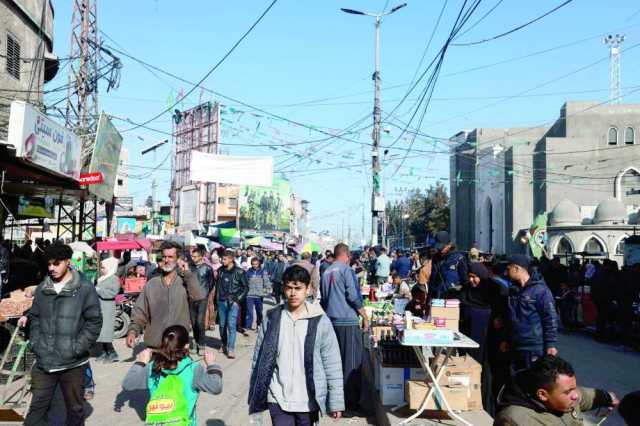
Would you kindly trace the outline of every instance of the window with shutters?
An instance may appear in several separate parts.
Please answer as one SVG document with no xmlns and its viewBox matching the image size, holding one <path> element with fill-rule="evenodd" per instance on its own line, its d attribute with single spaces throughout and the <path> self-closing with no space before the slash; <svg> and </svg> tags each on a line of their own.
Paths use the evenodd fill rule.
<svg viewBox="0 0 640 426">
<path fill-rule="evenodd" d="M 20 78 L 20 45 L 15 37 L 7 33 L 6 67 L 8 74 L 15 78 L 19 80 Z"/>
</svg>

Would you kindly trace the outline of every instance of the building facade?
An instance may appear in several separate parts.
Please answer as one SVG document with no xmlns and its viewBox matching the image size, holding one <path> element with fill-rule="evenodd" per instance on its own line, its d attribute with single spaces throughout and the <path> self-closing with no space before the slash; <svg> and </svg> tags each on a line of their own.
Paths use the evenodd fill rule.
<svg viewBox="0 0 640 426">
<path fill-rule="evenodd" d="M 599 253 L 604 257 L 620 260 L 624 238 L 633 233 L 640 204 L 640 149 L 637 135 L 640 130 L 640 104 L 603 105 L 594 102 L 566 102 L 561 109 L 559 118 L 549 127 L 501 129 L 478 129 L 459 133 L 451 139 L 452 146 L 450 175 L 451 185 L 452 233 L 459 248 L 466 249 L 476 245 L 481 250 L 498 254 L 520 252 L 526 250 L 517 237 L 531 225 L 535 216 L 540 213 L 549 212 L 548 247 L 550 254 L 564 254 L 569 250 L 573 252 Z"/>
<path fill-rule="evenodd" d="M 59 65 L 57 57 L 53 53 L 53 22 L 54 12 L 52 4 L 49 0 L 0 0 L 0 65 L 3 69 L 0 73 L 0 85 L 3 89 L 0 99 L 0 141 L 6 141 L 7 137 L 10 105 L 12 100 L 22 100 L 42 107 L 42 96 L 43 85 L 56 75 Z"/>
</svg>

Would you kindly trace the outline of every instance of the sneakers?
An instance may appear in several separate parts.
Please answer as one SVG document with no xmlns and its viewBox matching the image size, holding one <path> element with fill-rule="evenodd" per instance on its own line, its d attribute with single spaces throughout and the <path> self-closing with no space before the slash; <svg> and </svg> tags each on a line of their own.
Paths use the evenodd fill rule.
<svg viewBox="0 0 640 426">
<path fill-rule="evenodd" d="M 236 357 L 235 352 L 229 352 L 227 355 L 228 358 L 231 359 L 235 359 Z"/>
<path fill-rule="evenodd" d="M 220 349 L 220 353 L 226 354 L 227 352 L 227 347 L 223 345 Z"/>
</svg>

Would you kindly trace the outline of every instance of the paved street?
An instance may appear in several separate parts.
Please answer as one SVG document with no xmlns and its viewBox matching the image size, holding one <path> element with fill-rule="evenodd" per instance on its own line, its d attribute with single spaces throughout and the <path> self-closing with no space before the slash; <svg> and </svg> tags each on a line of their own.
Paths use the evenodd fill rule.
<svg viewBox="0 0 640 426">
<path fill-rule="evenodd" d="M 216 356 L 224 371 L 224 383 L 223 394 L 216 396 L 202 393 L 198 402 L 198 424 L 210 426 L 243 426 L 254 424 L 270 425 L 269 415 L 265 415 L 261 418 L 250 418 L 247 411 L 247 395 L 249 384 L 250 366 L 255 340 L 255 332 L 250 332 L 249 338 L 238 334 L 236 360 L 229 360 L 221 354 Z M 92 363 L 97 386 L 95 399 L 91 403 L 91 413 L 87 425 L 110 426 L 140 425 L 144 415 L 145 395 L 121 391 L 121 382 L 132 361 L 127 358 L 126 362 L 106 365 L 98 363 Z M 351 425 L 356 426 L 374 424 L 359 418 L 344 419 L 337 423 L 325 418 L 320 424 Z M 123 338 L 114 342 L 122 360 L 131 356 L 131 350 L 125 347 Z M 210 343 L 217 347 L 219 341 L 211 336 L 219 336 L 217 332 L 209 332 Z"/>
<path fill-rule="evenodd" d="M 578 384 L 583 386 L 596 387 L 615 392 L 620 398 L 629 392 L 640 389 L 640 353 L 623 346 L 617 346 L 596 342 L 593 337 L 583 334 L 560 334 L 559 355 L 572 363 L 577 375 Z M 622 419 L 615 413 L 602 424 L 606 426 L 623 425 Z"/>
<path fill-rule="evenodd" d="M 640 354 L 623 348 L 596 342 L 589 336 L 578 334 L 560 336 L 560 354 L 574 364 L 580 385 L 601 387 L 623 395 L 630 391 L 640 388 Z M 202 394 L 198 403 L 198 416 L 200 425 L 215 426 L 229 426 L 259 424 L 260 419 L 252 419 L 248 416 L 246 400 L 249 377 L 250 359 L 252 355 L 255 333 L 251 333 L 248 338 L 239 334 L 237 356 L 236 360 L 229 360 L 222 356 L 217 357 L 224 370 L 224 389 L 222 394 L 218 396 Z M 121 392 L 120 383 L 132 361 L 128 361 L 108 365 L 92 363 L 97 387 L 96 397 L 91 403 L 88 425 L 121 426 L 140 424 L 144 411 L 144 394 Z M 359 425 L 376 424 L 373 420 L 368 421 L 360 418 L 344 419 L 337 423 L 325 419 L 320 424 Z M 124 347 L 124 342 L 121 338 L 115 343 L 122 358 L 130 357 L 131 351 Z M 615 415 L 605 421 L 604 425 L 622 425 L 620 418 Z M 262 419 L 264 426 L 271 425 L 266 414 Z M 211 344 L 217 344 L 217 340 L 210 336 Z"/>
</svg>

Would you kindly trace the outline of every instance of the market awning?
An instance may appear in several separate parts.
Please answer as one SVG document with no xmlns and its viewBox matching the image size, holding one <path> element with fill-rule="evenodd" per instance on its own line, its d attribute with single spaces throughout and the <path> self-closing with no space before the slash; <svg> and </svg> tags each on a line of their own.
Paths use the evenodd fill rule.
<svg viewBox="0 0 640 426">
<path fill-rule="evenodd" d="M 150 250 L 152 243 L 150 240 L 144 239 L 138 239 L 140 240 L 126 241 L 110 240 L 97 242 L 97 251 L 122 250 L 135 250 L 139 249 Z"/>
</svg>

